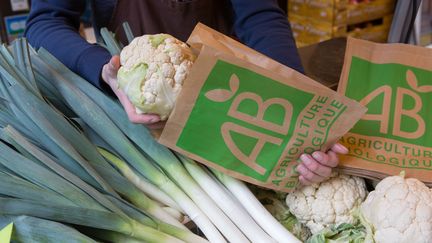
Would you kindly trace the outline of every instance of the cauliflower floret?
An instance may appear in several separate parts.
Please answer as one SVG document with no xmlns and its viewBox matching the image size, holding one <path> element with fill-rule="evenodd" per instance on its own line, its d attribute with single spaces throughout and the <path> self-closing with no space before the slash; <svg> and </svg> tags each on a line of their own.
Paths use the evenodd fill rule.
<svg viewBox="0 0 432 243">
<path fill-rule="evenodd" d="M 127 46 L 122 51 L 120 55 L 121 68 L 118 73 L 118 85 L 126 94 L 136 108 L 137 113 L 150 113 L 160 115 L 161 120 L 166 120 L 173 109 L 175 101 L 188 74 L 193 64 L 195 57 L 190 49 L 186 44 L 167 34 L 159 34 L 155 35 L 146 35 L 136 38 Z"/>
<path fill-rule="evenodd" d="M 288 194 L 286 198 L 286 202 L 290 210 L 300 222 L 306 225 L 311 231 L 313 235 L 325 228 L 334 224 L 347 223 L 355 223 L 355 217 L 351 214 L 362 202 L 365 198 L 367 193 L 365 182 L 362 178 L 352 176 L 342 175 L 334 175 L 328 180 L 321 183 L 302 187 L 293 192 Z"/>
<path fill-rule="evenodd" d="M 374 231 L 374 240 L 378 243 L 411 243 L 409 242 L 423 243 L 432 242 L 432 191 L 417 179 L 411 178 L 406 179 L 401 176 L 392 176 L 384 179 L 376 186 L 375 190 L 370 193 L 360 209 L 363 216 L 368 223 L 371 224 Z"/>
</svg>

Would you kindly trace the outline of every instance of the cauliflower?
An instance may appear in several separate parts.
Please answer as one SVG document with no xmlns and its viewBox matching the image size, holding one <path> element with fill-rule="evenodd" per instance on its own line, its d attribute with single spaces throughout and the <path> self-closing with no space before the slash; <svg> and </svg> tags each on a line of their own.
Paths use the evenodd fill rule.
<svg viewBox="0 0 432 243">
<path fill-rule="evenodd" d="M 334 175 L 328 180 L 321 183 L 302 187 L 293 192 L 288 194 L 286 198 L 286 202 L 290 210 L 299 221 L 307 226 L 311 230 L 312 234 L 316 234 L 321 230 L 332 225 L 344 223 L 353 224 L 356 220 L 352 212 L 357 209 L 365 198 L 367 193 L 366 185 L 362 178 L 352 176 L 342 175 Z"/>
<path fill-rule="evenodd" d="M 167 34 L 158 34 L 154 35 L 146 35 L 136 38 L 127 46 L 121 51 L 120 58 L 121 67 L 118 72 L 118 82 L 119 88 L 123 90 L 136 108 L 138 114 L 146 113 L 159 114 L 162 120 L 166 120 L 173 108 L 177 97 L 195 59 L 191 49 L 186 44 Z"/>
<path fill-rule="evenodd" d="M 284 201 L 286 194 L 265 189 L 255 186 L 249 186 L 257 198 L 270 213 L 274 217 L 287 229 L 292 233 L 299 239 L 304 242 L 312 235 L 309 229 L 299 222 L 289 210 L 287 206 Z"/>
<path fill-rule="evenodd" d="M 432 242 L 432 191 L 421 182 L 412 178 L 406 179 L 402 176 L 396 176 L 388 177 L 383 180 L 376 186 L 375 190 L 370 193 L 360 209 L 365 220 L 371 225 L 374 232 L 374 240 L 379 243 L 399 243 L 410 242 L 421 243 Z"/>
</svg>

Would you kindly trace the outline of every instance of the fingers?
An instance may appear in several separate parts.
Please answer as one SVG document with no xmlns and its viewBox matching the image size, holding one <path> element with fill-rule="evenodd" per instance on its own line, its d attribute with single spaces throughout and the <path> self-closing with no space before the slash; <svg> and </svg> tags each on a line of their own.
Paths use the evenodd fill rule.
<svg viewBox="0 0 432 243">
<path fill-rule="evenodd" d="M 128 119 L 133 123 L 137 123 L 141 124 L 150 125 L 156 123 L 160 121 L 160 119 L 158 115 L 148 114 L 135 114 L 137 113 L 129 114 L 128 112 Z M 155 125 L 154 127 L 156 128 L 159 127 Z"/>
<path fill-rule="evenodd" d="M 313 183 L 317 183 L 323 181 L 325 178 L 315 173 L 309 169 L 303 163 L 299 165 L 298 164 L 297 169 L 298 173 L 299 171 L 300 177 L 303 177 L 303 180 L 307 182 Z"/>
<path fill-rule="evenodd" d="M 339 159 L 338 154 L 333 151 L 329 151 L 327 152 L 328 160 L 326 164 L 331 167 L 337 167 L 339 163 Z"/>
<path fill-rule="evenodd" d="M 301 157 L 302 163 L 307 169 L 315 174 L 319 175 L 321 177 L 326 178 L 330 176 L 332 171 L 333 170 L 329 167 L 322 164 L 318 161 L 314 159 L 311 155 L 305 154 L 304 153 Z M 311 178 L 306 178 L 309 179 Z"/>
<path fill-rule="evenodd" d="M 310 181 L 305 178 L 304 176 L 300 175 L 299 178 L 299 180 L 301 184 L 306 186 L 309 185 L 313 184 L 314 183 Z"/>
<path fill-rule="evenodd" d="M 333 168 L 337 166 L 339 161 L 336 153 L 332 151 L 329 151 L 326 153 L 319 151 L 315 151 L 312 155 L 313 158 L 322 165 Z"/>
<path fill-rule="evenodd" d="M 339 154 L 346 154 L 348 153 L 348 149 L 346 147 L 339 143 L 337 143 L 331 147 L 331 151 L 332 151 Z"/>
<path fill-rule="evenodd" d="M 150 114 L 138 114 L 137 115 L 135 106 L 130 102 L 128 98 L 124 92 L 120 90 L 116 90 L 115 93 L 117 96 L 124 109 L 127 114 L 130 121 L 134 123 L 138 123 L 147 125 L 157 123 L 160 121 L 160 117 L 158 115 Z"/>
<path fill-rule="evenodd" d="M 133 114 L 137 112 L 135 112 L 135 108 L 134 106 L 130 101 L 126 94 L 121 90 L 119 89 L 115 89 L 114 92 L 118 98 L 120 102 L 124 108 L 127 114 Z"/>
<path fill-rule="evenodd" d="M 337 153 L 331 150 L 327 154 L 319 151 L 315 151 L 312 155 L 307 154 L 303 154 L 300 158 L 302 163 L 297 166 L 297 170 L 300 174 L 299 178 L 300 182 L 304 185 L 309 185 L 313 183 L 318 183 L 323 181 L 329 178 L 332 172 L 332 169 L 337 166 L 339 161 Z M 341 150 L 343 149 L 337 148 Z"/>
</svg>

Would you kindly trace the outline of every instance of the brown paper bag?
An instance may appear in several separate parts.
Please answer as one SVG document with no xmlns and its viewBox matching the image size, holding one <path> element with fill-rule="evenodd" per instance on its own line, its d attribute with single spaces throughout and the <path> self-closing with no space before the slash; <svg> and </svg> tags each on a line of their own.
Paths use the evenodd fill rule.
<svg viewBox="0 0 432 243">
<path fill-rule="evenodd" d="M 341 167 L 345 172 L 374 179 L 381 179 L 386 176 L 399 174 L 401 171 L 405 171 L 408 177 L 415 177 L 432 186 L 432 49 L 401 44 L 380 44 L 349 38 L 348 42 L 344 66 L 338 92 L 358 101 L 368 107 L 368 112 L 342 140 L 343 144 L 348 147 L 350 151 L 348 155 L 342 157 Z"/>
<path fill-rule="evenodd" d="M 243 44 L 219 32 L 218 32 L 207 26 L 199 23 L 195 28 L 187 42 L 198 54 L 204 44 L 205 45 L 220 51 L 234 56 L 238 58 L 268 70 L 273 71 L 283 76 L 288 79 L 291 78 L 297 78 L 298 75 L 304 76 L 295 70 L 287 67 Z M 317 82 L 309 78 L 302 80 L 321 89 L 325 87 Z"/>
<path fill-rule="evenodd" d="M 290 191 L 297 185 L 298 175 L 295 170 L 298 158 L 302 152 L 310 153 L 316 150 L 325 151 L 352 127 L 366 111 L 364 107 L 311 80 L 305 76 L 266 57 L 215 31 L 199 24 L 192 34 L 190 44 L 196 48 L 200 48 L 200 53 L 187 79 L 177 100 L 175 109 L 168 120 L 159 141 L 163 144 L 206 165 L 248 182 L 281 191 Z M 255 65 L 250 62 L 260 63 L 261 67 Z"/>
</svg>

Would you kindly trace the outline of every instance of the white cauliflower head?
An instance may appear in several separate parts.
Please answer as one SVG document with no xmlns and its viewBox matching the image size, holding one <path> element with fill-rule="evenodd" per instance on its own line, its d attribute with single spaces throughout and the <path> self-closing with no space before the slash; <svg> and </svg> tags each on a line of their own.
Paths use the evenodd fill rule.
<svg viewBox="0 0 432 243">
<path fill-rule="evenodd" d="M 360 209 L 365 220 L 371 225 L 374 232 L 374 240 L 378 243 L 421 243 L 432 242 L 432 191 L 417 179 L 412 178 L 406 179 L 401 176 L 392 176 L 384 179 L 376 186 L 375 190 L 370 193 Z"/>
<path fill-rule="evenodd" d="M 358 208 L 367 195 L 366 185 L 362 178 L 351 176 L 340 174 L 342 175 L 334 175 L 328 180 L 321 183 L 302 187 L 287 195 L 286 202 L 290 210 L 299 221 L 307 226 L 311 230 L 312 234 L 316 234 L 321 230 L 335 224 L 346 223 L 353 224 L 356 220 L 352 212 Z"/>
<path fill-rule="evenodd" d="M 162 120 L 166 120 L 173 108 L 177 97 L 195 59 L 191 49 L 186 44 L 175 38 L 167 34 L 158 34 L 154 35 L 146 35 L 136 38 L 127 46 L 121 51 L 120 58 L 121 67 L 118 73 L 118 86 L 125 92 L 129 99 L 134 105 L 139 114 L 146 113 L 159 114 Z"/>
</svg>

